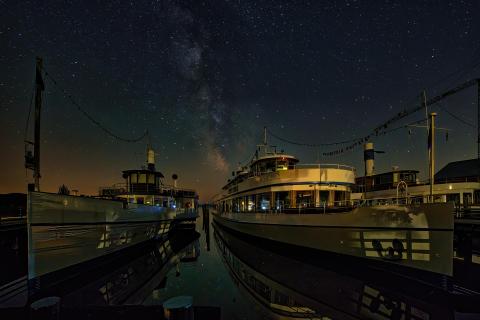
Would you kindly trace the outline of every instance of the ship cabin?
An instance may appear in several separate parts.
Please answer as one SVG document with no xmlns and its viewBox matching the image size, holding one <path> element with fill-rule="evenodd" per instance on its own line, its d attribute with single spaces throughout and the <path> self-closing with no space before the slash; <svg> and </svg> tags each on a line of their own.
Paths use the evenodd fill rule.
<svg viewBox="0 0 480 320">
<path fill-rule="evenodd" d="M 379 174 L 368 176 L 357 177 L 355 180 L 356 184 L 354 190 L 355 192 L 359 192 L 383 190 L 389 189 L 396 188 L 399 182 L 402 181 L 409 185 L 415 185 L 419 183 L 418 175 L 420 171 L 416 170 L 400 170 L 394 167 L 392 171 Z"/>
<path fill-rule="evenodd" d="M 155 170 L 153 150 L 149 149 L 147 159 L 147 166 L 140 169 L 124 170 L 122 176 L 126 182 L 116 184 L 111 187 L 104 187 L 100 188 L 100 197 L 107 198 L 118 199 L 133 204 L 137 204 L 171 208 L 187 208 L 185 209 L 195 208 L 198 201 L 198 196 L 194 190 L 169 186 L 164 183 L 164 175 L 160 172 Z"/>
<path fill-rule="evenodd" d="M 375 204 L 375 202 L 394 203 L 424 203 L 429 202 L 430 190 L 430 185 L 429 181 L 421 181 L 418 177 L 419 171 L 415 170 L 400 170 L 395 166 L 392 171 L 369 176 L 356 178 L 356 184 L 353 189 L 352 198 L 353 201 L 366 201 Z M 437 172 L 434 177 L 433 194 L 433 202 L 453 202 L 459 207 L 464 208 L 475 209 L 480 209 L 480 159 L 467 160 L 457 161 L 449 163 Z"/>
<path fill-rule="evenodd" d="M 259 146 L 256 153 L 249 165 L 240 168 L 232 173 L 233 178 L 222 188 L 222 193 L 217 197 L 216 202 L 220 212 L 261 212 L 266 213 L 287 212 L 312 212 L 316 210 L 331 211 L 339 210 L 350 206 L 350 197 L 351 189 L 355 183 L 355 171 L 353 167 L 335 164 L 300 164 L 297 158 L 282 151 L 278 152 L 274 146 L 271 147 L 265 144 Z"/>
</svg>

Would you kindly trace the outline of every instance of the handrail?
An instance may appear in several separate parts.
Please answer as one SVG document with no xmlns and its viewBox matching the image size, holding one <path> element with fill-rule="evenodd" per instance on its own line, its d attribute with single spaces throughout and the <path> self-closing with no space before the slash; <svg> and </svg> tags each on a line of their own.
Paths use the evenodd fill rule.
<svg viewBox="0 0 480 320">
<path fill-rule="evenodd" d="M 255 174 L 254 172 L 250 172 L 249 174 L 244 176 L 247 178 L 254 176 L 262 175 L 264 174 L 278 172 L 282 172 L 300 169 L 340 169 L 347 170 L 351 171 L 355 173 L 357 171 L 354 167 L 346 165 L 338 164 L 295 164 L 297 165 L 292 165 L 287 169 L 289 170 L 282 170 L 278 171 L 275 169 L 270 170 L 266 171 L 260 171 Z M 230 183 L 235 180 L 232 180 L 228 183 Z"/>
<path fill-rule="evenodd" d="M 391 182 L 371 185 L 359 184 L 355 184 L 353 192 L 364 192 L 366 186 L 368 191 L 379 191 L 392 189 L 396 189 L 396 185 L 393 181 Z M 461 183 L 471 183 L 480 182 L 480 177 L 476 176 L 467 176 L 467 177 L 444 179 L 435 179 L 435 184 Z M 430 184 L 428 180 L 418 180 L 416 181 L 405 181 L 408 187 L 421 186 L 425 186 Z"/>
<path fill-rule="evenodd" d="M 156 188 L 157 189 L 169 190 L 178 191 L 183 191 L 196 192 L 196 190 L 194 189 L 184 188 L 176 187 L 169 185 L 161 185 Z M 126 189 L 127 185 L 128 184 L 122 183 L 117 183 L 111 186 L 105 186 L 99 187 L 99 190 L 106 190 L 110 189 L 113 190 Z"/>
<path fill-rule="evenodd" d="M 136 194 L 140 195 L 141 194 L 153 196 L 174 197 L 198 197 L 197 192 L 193 189 L 180 188 L 176 187 L 162 185 L 158 187 L 148 187 L 138 186 L 128 190 L 127 186 L 121 187 L 99 187 L 99 195 L 102 196 L 112 197 L 129 195 Z"/>
<path fill-rule="evenodd" d="M 294 170 L 295 169 L 308 168 L 317 168 L 321 169 L 325 168 L 330 169 L 328 168 L 338 169 L 342 169 L 351 171 L 356 172 L 356 169 L 352 166 L 345 165 L 341 164 L 324 164 L 315 163 L 311 164 L 297 164 L 293 165 Z"/>
</svg>

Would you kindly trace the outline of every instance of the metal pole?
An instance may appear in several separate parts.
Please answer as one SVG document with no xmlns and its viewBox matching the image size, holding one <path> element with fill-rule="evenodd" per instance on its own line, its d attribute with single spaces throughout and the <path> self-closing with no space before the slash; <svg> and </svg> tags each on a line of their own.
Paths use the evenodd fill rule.
<svg viewBox="0 0 480 320">
<path fill-rule="evenodd" d="M 41 175 L 40 172 L 40 127 L 41 121 L 40 121 L 42 101 L 42 92 L 44 89 L 44 85 L 41 73 L 42 71 L 43 63 L 42 58 L 38 57 L 36 59 L 36 72 L 35 107 L 35 126 L 34 149 L 34 173 L 35 191 L 40 191 L 40 187 L 39 183 Z"/>
<path fill-rule="evenodd" d="M 434 112 L 433 111 L 430 115 L 429 141 L 428 143 L 429 145 L 429 152 L 430 182 L 430 202 L 434 202 L 433 193 L 434 180 L 435 160 L 435 116 L 438 115 Z"/>
<path fill-rule="evenodd" d="M 424 107 L 425 111 L 426 121 L 426 125 L 428 140 L 428 144 L 430 144 L 430 137 L 429 133 L 430 128 L 428 110 L 428 106 L 426 98 L 426 92 L 427 91 L 423 90 L 421 96 L 421 105 Z M 431 180 L 431 174 L 430 176 L 431 167 L 430 162 L 431 164 L 431 158 L 430 147 L 428 150 L 428 160 L 429 178 L 430 182 Z M 431 193 L 429 193 L 428 200 L 429 203 L 431 200 Z"/>
<path fill-rule="evenodd" d="M 427 128 L 428 126 L 428 107 L 426 99 L 426 92 L 424 89 L 422 92 L 422 105 L 424 106 L 425 110 L 425 114 L 427 121 Z"/>
</svg>

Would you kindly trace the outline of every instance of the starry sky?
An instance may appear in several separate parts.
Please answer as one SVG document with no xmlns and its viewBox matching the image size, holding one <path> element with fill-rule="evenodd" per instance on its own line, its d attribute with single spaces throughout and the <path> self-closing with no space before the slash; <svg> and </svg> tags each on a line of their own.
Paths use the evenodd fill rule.
<svg viewBox="0 0 480 320">
<path fill-rule="evenodd" d="M 310 144 L 340 141 L 366 135 L 375 127 L 402 110 L 419 104 L 422 89 L 431 97 L 480 74 L 480 6 L 478 1 L 200 1 L 0 1 L 0 193 L 25 191 L 31 175 L 23 166 L 24 139 L 33 139 L 33 122 L 25 129 L 34 83 L 35 56 L 42 56 L 46 70 L 58 84 L 46 79 L 45 103 L 42 112 L 42 190 L 56 192 L 61 183 L 84 194 L 95 194 L 99 187 L 122 181 L 121 170 L 137 168 L 144 164 L 146 141 L 127 143 L 110 136 L 84 116 L 65 96 L 66 91 L 93 118 L 118 136 L 128 139 L 136 138 L 148 129 L 151 142 L 157 154 L 157 168 L 164 173 L 168 184 L 173 173 L 179 174 L 178 185 L 197 189 L 203 201 L 209 201 L 239 164 L 247 162 L 262 139 L 264 126 L 282 138 Z M 451 130 L 447 141 L 443 132 L 438 132 L 438 169 L 450 161 L 476 158 L 476 87 L 472 87 L 428 110 L 438 112 L 437 125 Z M 376 156 L 376 172 L 388 171 L 393 165 L 427 172 L 426 129 L 403 129 L 375 139 L 376 149 L 387 152 Z M 359 174 L 363 174 L 363 155 L 360 147 L 335 156 L 322 156 L 332 147 L 312 148 L 287 144 L 270 137 L 268 141 L 297 156 L 303 163 L 341 163 L 356 166 Z M 424 118 L 421 112 L 404 119 L 399 125 Z"/>
</svg>

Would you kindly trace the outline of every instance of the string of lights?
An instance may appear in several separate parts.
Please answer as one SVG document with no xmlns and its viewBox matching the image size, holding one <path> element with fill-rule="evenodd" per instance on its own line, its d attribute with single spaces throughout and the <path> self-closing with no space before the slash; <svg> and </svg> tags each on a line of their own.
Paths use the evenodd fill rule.
<svg viewBox="0 0 480 320">
<path fill-rule="evenodd" d="M 318 148 L 319 147 L 337 145 L 342 145 L 349 144 L 349 145 L 330 152 L 324 152 L 323 155 L 328 156 L 337 155 L 349 151 L 358 146 L 364 145 L 362 144 L 368 141 L 375 137 L 382 135 L 382 136 L 395 131 L 408 127 L 412 125 L 421 123 L 426 121 L 425 119 L 421 119 L 389 130 L 380 131 L 374 135 L 371 134 L 366 136 L 343 141 L 326 143 L 316 144 L 312 144 L 301 142 L 294 141 L 287 139 L 281 137 L 272 132 L 271 130 L 267 129 L 270 135 L 278 140 L 294 145 L 312 147 Z"/>
<path fill-rule="evenodd" d="M 314 148 L 338 145 L 343 145 L 341 147 L 329 152 L 324 152 L 322 156 L 335 156 L 351 150 L 355 148 L 363 145 L 363 143 L 368 141 L 375 137 L 381 136 L 426 120 L 424 119 L 400 126 L 390 130 L 385 130 L 391 125 L 423 109 L 427 106 L 430 106 L 438 103 L 445 98 L 469 87 L 475 85 L 480 85 L 480 79 L 471 79 L 441 94 L 436 96 L 421 104 L 402 111 L 398 113 L 380 125 L 375 128 L 368 134 L 362 137 L 358 137 L 343 141 L 315 144 L 314 144 L 289 140 L 279 136 L 269 130 L 268 130 L 271 136 L 283 142 L 295 145 L 310 147 L 316 147 Z M 460 118 L 455 116 L 456 119 L 470 126 L 474 126 Z M 447 112 L 449 115 L 453 116 L 453 113 Z M 346 147 L 345 144 L 349 144 Z"/>
<path fill-rule="evenodd" d="M 277 135 L 267 128 L 269 135 L 275 138 L 280 141 L 294 145 L 304 146 L 311 147 L 319 147 L 337 145 L 345 144 L 354 141 L 358 140 L 358 138 L 349 140 L 336 142 L 328 143 L 312 144 L 310 143 L 298 142 L 283 138 Z"/>
<path fill-rule="evenodd" d="M 73 97 L 72 95 L 68 93 L 65 89 L 61 88 L 57 81 L 46 71 L 44 71 L 46 78 L 50 80 L 65 97 L 67 97 L 70 102 L 91 122 L 98 127 L 108 135 L 118 140 L 125 142 L 133 143 L 138 142 L 145 138 L 148 134 L 148 130 L 145 130 L 143 134 L 137 138 L 131 139 L 125 138 L 118 135 L 113 132 L 91 116 Z"/>
<path fill-rule="evenodd" d="M 384 136 L 391 133 L 395 132 L 401 129 L 405 129 L 410 127 L 421 123 L 425 123 L 428 119 L 420 119 L 391 129 L 382 131 L 377 134 L 373 135 L 368 135 L 358 141 L 355 142 L 343 148 L 336 150 L 328 152 L 323 153 L 324 156 L 333 156 L 337 155 L 342 154 L 345 152 L 350 151 L 357 147 L 363 146 L 363 143 L 371 140 L 379 136 Z"/>
</svg>

